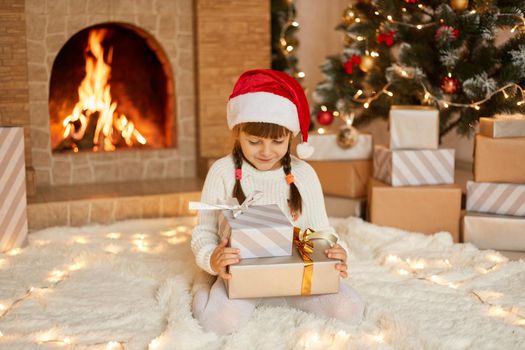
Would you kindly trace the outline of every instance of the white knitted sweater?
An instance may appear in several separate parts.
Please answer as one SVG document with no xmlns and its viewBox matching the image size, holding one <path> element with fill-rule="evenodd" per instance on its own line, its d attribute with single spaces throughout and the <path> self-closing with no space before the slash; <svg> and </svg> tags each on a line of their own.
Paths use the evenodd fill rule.
<svg viewBox="0 0 525 350">
<path fill-rule="evenodd" d="M 258 170 L 245 161 L 243 162 L 241 183 L 244 193 L 248 196 L 256 190 L 263 192 L 262 196 L 255 204 L 261 205 L 270 204 L 277 204 L 294 225 L 302 229 L 311 228 L 318 230 L 328 230 L 336 234 L 328 222 L 321 185 L 315 172 L 309 164 L 292 156 L 292 173 L 294 177 L 294 181 L 302 197 L 302 214 L 297 221 L 293 221 L 290 212 L 287 201 L 290 191 L 282 167 L 276 170 L 262 171 Z M 218 228 L 218 220 L 219 210 L 204 210 L 199 212 L 198 223 L 192 233 L 191 247 L 196 259 L 197 265 L 212 275 L 216 275 L 210 265 L 210 258 L 213 251 L 219 243 Z M 202 192 L 201 201 L 210 204 L 218 204 L 221 199 L 231 198 L 235 180 L 235 169 L 233 159 L 230 155 L 216 161 L 210 169 L 207 175 Z M 343 241 L 338 242 L 348 251 Z"/>
</svg>

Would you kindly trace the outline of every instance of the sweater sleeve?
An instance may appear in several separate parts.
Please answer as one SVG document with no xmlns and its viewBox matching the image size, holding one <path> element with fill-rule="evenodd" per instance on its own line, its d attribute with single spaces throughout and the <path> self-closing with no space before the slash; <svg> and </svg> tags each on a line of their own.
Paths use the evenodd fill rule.
<svg viewBox="0 0 525 350">
<path fill-rule="evenodd" d="M 348 254 L 349 250 L 345 241 L 341 239 L 329 222 L 325 206 L 324 197 L 319 179 L 314 169 L 308 164 L 305 161 L 300 171 L 302 180 L 300 190 L 303 202 L 303 206 L 305 219 L 306 227 L 311 227 L 317 230 L 321 230 L 333 233 L 337 237 L 338 242 Z"/>
<path fill-rule="evenodd" d="M 191 247 L 196 259 L 196 263 L 200 268 L 213 275 L 218 275 L 212 270 L 210 261 L 213 251 L 217 246 L 219 242 L 218 227 L 218 219 L 219 211 L 215 210 L 203 210 L 198 212 L 198 222 L 192 232 Z M 224 199 L 226 196 L 226 185 L 222 175 L 223 171 L 221 171 L 220 161 L 217 161 L 210 169 L 207 175 L 203 188 L 201 196 L 201 202 L 212 204 L 218 204 L 219 199 Z"/>
</svg>

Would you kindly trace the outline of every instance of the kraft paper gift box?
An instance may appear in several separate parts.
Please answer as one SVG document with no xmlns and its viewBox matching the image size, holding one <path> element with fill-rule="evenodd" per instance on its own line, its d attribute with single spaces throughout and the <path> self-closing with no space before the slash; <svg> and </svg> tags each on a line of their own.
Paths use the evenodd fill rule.
<svg viewBox="0 0 525 350">
<path fill-rule="evenodd" d="M 525 184 L 493 183 L 467 181 L 467 196 L 466 207 L 467 211 L 479 212 L 504 215 L 521 216 L 525 216 Z"/>
<path fill-rule="evenodd" d="M 399 106 L 392 106 L 389 114 L 390 146 L 391 149 L 437 149 L 439 144 L 439 111 L 435 108 L 423 106 L 417 106 L 401 105 Z"/>
<path fill-rule="evenodd" d="M 335 269 L 335 265 L 341 261 L 328 258 L 324 252 L 331 246 L 331 242 L 321 239 L 313 239 L 313 251 L 310 256 L 313 264 L 307 267 L 295 244 L 291 256 L 266 258 L 242 259 L 239 263 L 229 266 L 229 272 L 233 277 L 229 280 L 224 280 L 229 298 L 233 299 L 240 298 L 248 298 L 326 294 L 338 292 L 340 279 L 339 271 Z M 311 285 L 306 282 L 310 277 Z"/>
<path fill-rule="evenodd" d="M 525 137 L 525 115 L 498 115 L 493 118 L 480 118 L 480 125 L 479 130 L 481 135 L 493 138 L 504 138 Z"/>
<path fill-rule="evenodd" d="M 361 198 L 366 196 L 368 182 L 372 175 L 373 167 L 372 160 L 355 160 L 351 161 L 308 161 L 318 175 L 324 194 L 340 197 L 349 198 Z"/>
<path fill-rule="evenodd" d="M 492 138 L 477 134 L 475 139 L 474 154 L 474 181 L 479 182 L 487 182 L 516 183 L 521 184 L 525 183 L 525 138 Z"/>
<path fill-rule="evenodd" d="M 0 252 L 4 252 L 16 248 L 20 248 L 27 244 L 28 225 L 27 220 L 27 206 L 25 174 L 24 141 L 23 127 L 0 127 L 0 236 Z"/>
<path fill-rule="evenodd" d="M 276 204 L 269 205 L 252 205 L 235 218 L 233 214 L 232 210 L 224 210 L 219 213 L 219 236 L 229 238 L 229 246 L 240 249 L 240 255 L 241 259 L 251 258 L 287 256 L 292 255 L 293 226 L 281 210 Z"/>
<path fill-rule="evenodd" d="M 371 223 L 384 226 L 396 227 L 400 229 L 428 234 L 444 231 L 450 232 L 455 242 L 459 242 L 459 232 L 461 208 L 461 188 L 457 185 L 447 185 L 392 187 L 373 178 L 369 185 L 369 199 L 368 218 Z"/>
<path fill-rule="evenodd" d="M 374 151 L 374 178 L 393 186 L 433 185 L 440 184 L 454 184 L 454 149 L 422 150 L 391 150 L 383 146 L 375 146 Z"/>
<path fill-rule="evenodd" d="M 463 238 L 464 242 L 469 242 L 481 249 L 511 250 L 514 251 L 525 251 L 525 218 L 518 217 L 486 214 L 467 212 L 463 220 Z"/>
<path fill-rule="evenodd" d="M 356 160 L 371 159 L 373 151 L 373 139 L 371 134 L 358 134 L 356 142 L 351 148 L 344 149 L 337 145 L 337 134 L 325 134 L 321 135 L 317 134 L 310 134 L 308 138 L 308 143 L 314 147 L 314 153 L 307 159 L 312 161 L 335 160 Z"/>
</svg>

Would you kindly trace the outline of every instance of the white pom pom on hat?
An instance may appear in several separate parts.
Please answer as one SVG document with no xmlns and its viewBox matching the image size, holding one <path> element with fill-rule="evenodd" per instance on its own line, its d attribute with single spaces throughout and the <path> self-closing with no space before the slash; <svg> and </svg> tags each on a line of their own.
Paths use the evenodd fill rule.
<svg viewBox="0 0 525 350">
<path fill-rule="evenodd" d="M 283 72 L 267 69 L 257 69 L 245 72 L 239 77 L 229 98 L 227 109 L 227 119 L 230 130 L 237 124 L 249 122 L 260 122 L 273 123 L 287 128 L 295 135 L 301 132 L 303 142 L 297 146 L 297 155 L 304 160 L 313 154 L 314 148 L 308 144 L 308 131 L 310 124 L 309 106 L 302 87 L 294 78 Z"/>
</svg>

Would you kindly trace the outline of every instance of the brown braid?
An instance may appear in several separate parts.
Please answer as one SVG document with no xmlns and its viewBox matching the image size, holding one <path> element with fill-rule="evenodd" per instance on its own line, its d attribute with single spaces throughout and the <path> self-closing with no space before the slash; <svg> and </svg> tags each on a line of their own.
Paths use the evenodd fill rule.
<svg viewBox="0 0 525 350">
<path fill-rule="evenodd" d="M 233 148 L 232 153 L 235 166 L 236 169 L 242 169 L 243 159 L 242 151 L 240 146 L 238 142 L 236 142 L 234 147 Z M 232 196 L 237 199 L 240 204 L 242 204 L 246 198 L 241 185 L 241 180 L 237 179 L 236 179 L 234 187 Z"/>
<path fill-rule="evenodd" d="M 290 183 L 290 198 L 288 202 L 292 216 L 293 217 L 300 215 L 302 212 L 302 199 L 299 191 L 295 183 Z M 291 141 L 288 147 L 288 150 L 284 157 L 282 158 L 281 163 L 283 166 L 284 173 L 287 175 L 291 175 L 291 158 L 290 153 Z"/>
</svg>

